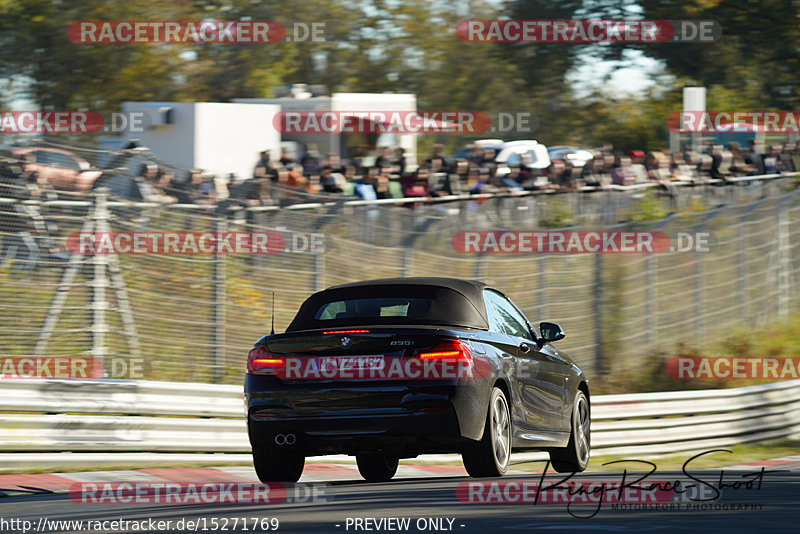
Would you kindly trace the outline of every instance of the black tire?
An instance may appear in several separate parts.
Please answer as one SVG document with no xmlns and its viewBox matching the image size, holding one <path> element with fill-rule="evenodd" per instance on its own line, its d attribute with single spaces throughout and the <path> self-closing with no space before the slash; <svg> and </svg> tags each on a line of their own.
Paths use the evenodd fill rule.
<svg viewBox="0 0 800 534">
<path fill-rule="evenodd" d="M 551 450 L 549 454 L 553 469 L 558 472 L 580 472 L 585 470 L 588 466 L 591 448 L 590 441 L 590 434 L 591 414 L 588 399 L 582 391 L 578 390 L 574 401 L 571 419 L 571 431 L 569 443 L 566 448 Z"/>
<path fill-rule="evenodd" d="M 255 471 L 260 481 L 264 483 L 271 482 L 297 482 L 300 478 L 303 471 L 305 460 L 305 456 L 298 453 L 279 450 L 273 447 L 257 447 L 253 446 L 253 458 Z"/>
<path fill-rule="evenodd" d="M 502 476 L 507 472 L 510 459 L 511 447 L 511 440 L 513 433 L 512 425 L 507 400 L 501 389 L 494 387 L 491 394 L 484 430 L 483 436 L 480 442 L 470 446 L 462 452 L 463 463 L 469 475 L 476 478 L 485 477 L 497 477 Z"/>
<path fill-rule="evenodd" d="M 395 475 L 398 468 L 399 460 L 397 456 L 380 453 L 373 453 L 369 454 L 362 454 L 356 455 L 356 459 L 359 472 L 364 479 L 369 482 L 385 482 L 390 480 Z"/>
</svg>

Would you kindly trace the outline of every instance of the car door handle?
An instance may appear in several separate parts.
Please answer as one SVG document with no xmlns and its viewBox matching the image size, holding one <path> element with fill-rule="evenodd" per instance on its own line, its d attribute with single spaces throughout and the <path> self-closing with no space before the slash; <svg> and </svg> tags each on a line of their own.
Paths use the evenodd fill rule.
<svg viewBox="0 0 800 534">
<path fill-rule="evenodd" d="M 531 349 L 531 347 L 526 343 L 522 343 L 519 347 L 522 353 L 528 353 Z"/>
</svg>

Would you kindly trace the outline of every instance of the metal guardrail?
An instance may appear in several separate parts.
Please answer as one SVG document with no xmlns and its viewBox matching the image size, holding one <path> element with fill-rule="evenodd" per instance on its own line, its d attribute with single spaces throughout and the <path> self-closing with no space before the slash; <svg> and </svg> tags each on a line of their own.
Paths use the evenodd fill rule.
<svg viewBox="0 0 800 534">
<path fill-rule="evenodd" d="M 250 449 L 246 430 L 241 386 L 141 381 L 28 379 L 1 381 L 3 395 L 0 404 L 0 467 L 18 457 L 17 468 L 41 453 L 66 452 L 77 453 L 62 461 L 74 466 L 79 454 L 92 465 L 97 462 L 108 464 L 113 454 L 98 457 L 97 453 L 145 453 L 227 453 L 248 453 Z M 595 454 L 660 454 L 705 449 L 734 444 L 800 435 L 800 380 L 730 389 L 594 396 L 592 400 L 592 444 Z M 208 460 L 207 455 L 197 454 L 198 461 Z"/>
</svg>

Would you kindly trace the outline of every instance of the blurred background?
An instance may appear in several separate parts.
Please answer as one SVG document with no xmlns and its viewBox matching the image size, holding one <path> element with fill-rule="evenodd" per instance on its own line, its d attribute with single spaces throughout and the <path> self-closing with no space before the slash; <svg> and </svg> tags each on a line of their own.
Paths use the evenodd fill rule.
<svg viewBox="0 0 800 534">
<path fill-rule="evenodd" d="M 280 332 L 309 293 L 339 283 L 376 277 L 437 275 L 483 279 L 506 291 L 534 321 L 553 320 L 566 327 L 563 349 L 586 367 L 604 393 L 726 385 L 721 382 L 673 383 L 663 376 L 663 358 L 680 353 L 791 354 L 797 348 L 781 334 L 796 327 L 800 216 L 796 186 L 800 160 L 796 134 L 766 133 L 755 128 L 738 137 L 670 134 L 666 117 L 684 108 L 685 88 L 703 88 L 704 107 L 710 110 L 794 110 L 800 102 L 797 6 L 789 2 L 529 1 L 444 3 L 434 0 L 359 3 L 312 0 L 302 3 L 234 1 L 153 2 L 20 0 L 0 3 L 0 103 L 5 110 L 92 110 L 104 115 L 143 113 L 144 129 L 77 135 L 0 134 L 2 183 L 0 193 L 0 345 L 4 356 L 77 355 L 148 359 L 146 379 L 239 384 L 249 346 L 268 329 L 274 291 L 276 328 Z M 464 43 L 453 35 L 459 20 L 504 18 L 522 19 L 614 18 L 715 20 L 724 28 L 717 42 L 685 44 L 540 44 Z M 713 250 L 643 255 L 471 255 L 455 253 L 450 240 L 458 230 L 557 229 L 657 229 L 669 233 L 711 232 Z M 123 255 L 111 257 L 78 256 L 65 249 L 65 238 L 73 232 L 104 227 L 114 231 L 261 230 L 324 234 L 325 252 L 259 256 Z M 533 129 L 466 134 L 281 136 L 272 122 L 278 110 L 336 108 L 344 102 L 353 109 L 472 110 L 530 115 Z M 289 40 L 267 45 L 170 43 L 81 45 L 68 39 L 68 24 L 87 20 L 278 20 L 292 36 L 296 24 L 324 23 L 324 40 Z"/>
</svg>

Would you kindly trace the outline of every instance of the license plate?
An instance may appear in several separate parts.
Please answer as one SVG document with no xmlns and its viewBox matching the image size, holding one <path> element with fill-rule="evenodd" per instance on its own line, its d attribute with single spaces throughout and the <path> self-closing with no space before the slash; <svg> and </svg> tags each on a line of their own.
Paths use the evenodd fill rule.
<svg viewBox="0 0 800 534">
<path fill-rule="evenodd" d="M 320 357 L 318 361 L 320 370 L 335 370 L 340 371 L 363 370 L 380 370 L 384 368 L 385 362 L 383 355 L 379 356 L 348 356 Z"/>
</svg>

